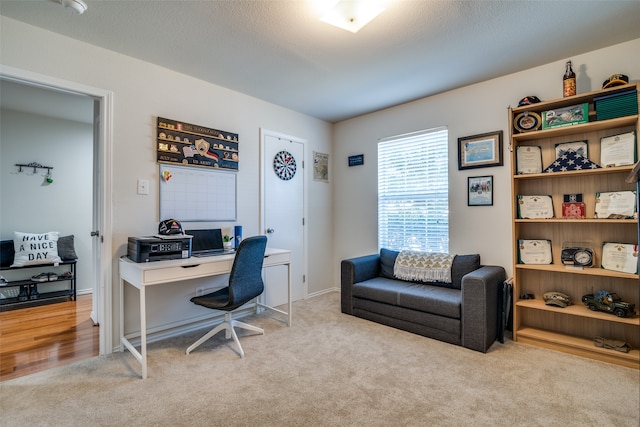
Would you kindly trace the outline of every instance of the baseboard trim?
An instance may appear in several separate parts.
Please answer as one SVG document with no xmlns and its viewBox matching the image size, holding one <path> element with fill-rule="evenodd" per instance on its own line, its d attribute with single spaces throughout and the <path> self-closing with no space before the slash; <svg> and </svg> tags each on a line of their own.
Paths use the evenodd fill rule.
<svg viewBox="0 0 640 427">
<path fill-rule="evenodd" d="M 334 287 L 332 288 L 326 289 L 321 291 L 315 292 L 307 295 L 307 299 L 326 294 L 334 292 L 338 292 L 341 290 L 338 288 Z"/>
</svg>

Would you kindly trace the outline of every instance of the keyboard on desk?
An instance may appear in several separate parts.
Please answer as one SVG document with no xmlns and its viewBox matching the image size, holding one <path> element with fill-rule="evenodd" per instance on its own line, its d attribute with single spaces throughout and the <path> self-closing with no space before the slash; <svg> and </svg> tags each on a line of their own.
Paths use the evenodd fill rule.
<svg viewBox="0 0 640 427">
<path fill-rule="evenodd" d="M 192 255 L 192 256 L 197 257 L 206 257 L 224 255 L 230 254 L 234 254 L 236 252 L 233 250 L 213 250 L 209 251 L 203 251 L 193 254 Z"/>
</svg>

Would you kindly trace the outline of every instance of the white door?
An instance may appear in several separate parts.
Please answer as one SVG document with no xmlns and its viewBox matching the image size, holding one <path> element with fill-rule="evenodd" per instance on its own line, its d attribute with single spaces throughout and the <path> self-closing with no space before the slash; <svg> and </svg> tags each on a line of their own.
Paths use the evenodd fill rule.
<svg viewBox="0 0 640 427">
<path fill-rule="evenodd" d="M 302 140 L 262 129 L 261 135 L 262 155 L 262 199 L 263 214 L 261 223 L 262 231 L 268 238 L 268 247 L 278 248 L 291 250 L 292 299 L 293 301 L 306 298 L 306 284 L 304 278 L 306 269 L 304 221 L 304 145 Z M 265 269 L 265 304 L 272 306 L 277 306 L 287 303 L 287 269 L 283 266 Z"/>
<path fill-rule="evenodd" d="M 94 100 L 94 131 L 93 188 L 93 205 L 92 228 L 89 234 L 93 237 L 92 242 L 93 257 L 92 258 L 91 273 L 94 283 L 92 298 L 92 308 L 91 317 L 95 325 L 99 324 L 102 317 L 102 309 L 101 305 L 102 297 L 101 293 L 102 289 L 100 285 L 101 281 L 100 267 L 100 261 L 102 258 L 102 242 L 104 239 L 101 233 L 102 203 L 101 191 L 100 166 L 101 159 L 100 154 L 101 104 L 99 100 Z"/>
</svg>

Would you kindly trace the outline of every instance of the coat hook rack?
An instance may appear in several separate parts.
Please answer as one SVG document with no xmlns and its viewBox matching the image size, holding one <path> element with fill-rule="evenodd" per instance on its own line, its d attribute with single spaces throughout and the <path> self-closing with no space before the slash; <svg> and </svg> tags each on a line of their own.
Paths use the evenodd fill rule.
<svg viewBox="0 0 640 427">
<path fill-rule="evenodd" d="M 54 167 L 46 166 L 36 162 L 32 162 L 28 164 L 15 164 L 19 169 L 18 173 L 22 173 L 22 168 L 25 167 L 33 168 L 33 173 L 35 174 L 38 168 L 39 169 L 47 169 L 47 171 L 48 175 L 53 168 Z"/>
</svg>

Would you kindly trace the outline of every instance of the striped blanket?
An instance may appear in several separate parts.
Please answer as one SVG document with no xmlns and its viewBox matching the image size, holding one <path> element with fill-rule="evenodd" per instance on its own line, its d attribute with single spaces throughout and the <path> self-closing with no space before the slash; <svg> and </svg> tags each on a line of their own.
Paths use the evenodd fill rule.
<svg viewBox="0 0 640 427">
<path fill-rule="evenodd" d="M 399 253 L 394 265 L 394 274 L 398 279 L 405 280 L 415 280 L 429 282 L 438 281 L 446 283 L 451 283 L 451 269 L 455 255 L 442 253 L 421 252 L 404 250 Z"/>
</svg>

